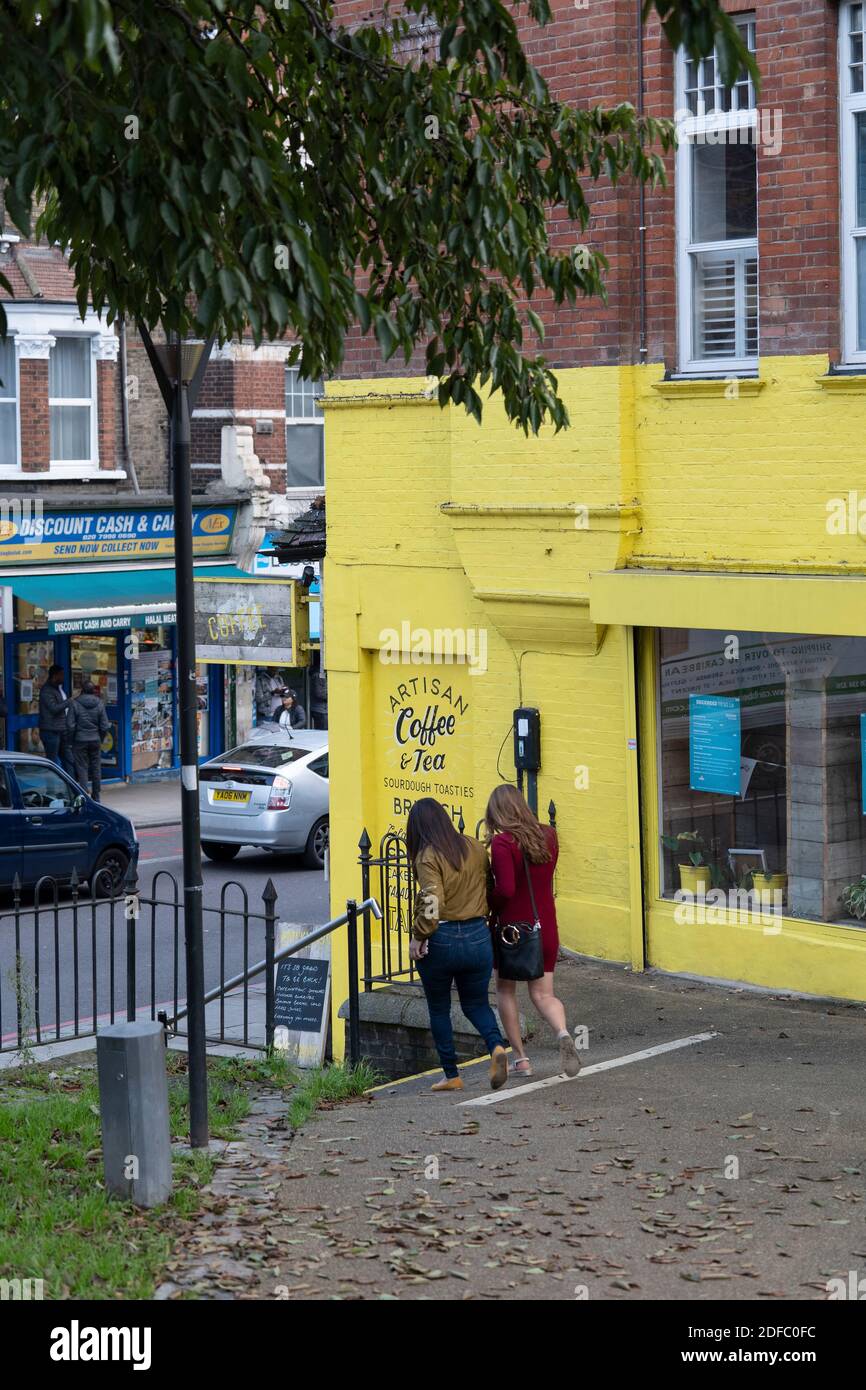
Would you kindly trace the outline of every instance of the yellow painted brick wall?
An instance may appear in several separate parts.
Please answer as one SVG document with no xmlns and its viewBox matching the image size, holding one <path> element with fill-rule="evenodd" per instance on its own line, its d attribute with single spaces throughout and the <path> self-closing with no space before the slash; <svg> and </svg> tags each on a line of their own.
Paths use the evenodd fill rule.
<svg viewBox="0 0 866 1390">
<path fill-rule="evenodd" d="M 657 367 L 635 372 L 636 396 L 637 477 L 642 530 L 635 547 L 635 564 L 649 560 L 695 562 L 716 569 L 863 569 L 866 562 L 866 539 L 858 535 L 832 536 L 827 530 L 827 501 L 858 487 L 866 500 L 866 478 L 863 467 L 866 444 L 866 394 L 829 389 L 818 382 L 827 375 L 827 359 L 789 357 L 761 362 L 762 390 L 755 396 L 663 399 L 651 383 L 661 378 Z"/>
<path fill-rule="evenodd" d="M 555 800 L 562 848 L 556 886 L 563 944 L 592 955 L 629 960 L 637 855 L 629 853 L 627 757 L 628 629 L 594 629 L 586 602 L 590 573 L 628 563 L 718 570 L 863 569 L 866 551 L 860 535 L 830 536 L 826 502 L 866 483 L 866 395 L 825 389 L 816 382 L 828 370 L 824 358 L 785 358 L 762 362 L 763 388 L 756 394 L 669 397 L 657 390 L 659 368 L 585 368 L 558 373 L 572 423 L 570 431 L 527 439 L 507 422 L 497 402 L 489 403 L 481 429 L 458 409 L 442 410 L 423 394 L 431 384 L 412 378 L 332 384 L 326 401 L 328 548 L 325 577 L 325 637 L 331 731 L 332 903 L 335 911 L 360 892 L 356 842 L 364 824 L 377 837 L 377 742 L 392 732 L 372 719 L 370 701 L 383 630 L 401 626 L 484 630 L 488 644 L 488 672 L 473 679 L 472 748 L 461 775 L 472 778 L 479 807 L 494 784 L 513 773 L 509 725 L 518 702 L 540 706 L 544 747 L 538 805 Z M 338 943 L 335 962 L 335 1003 L 345 998 L 345 966 Z M 588 768 L 589 787 L 575 788 L 575 768 Z M 589 525 L 578 526 L 571 513 L 589 507 Z"/>
</svg>

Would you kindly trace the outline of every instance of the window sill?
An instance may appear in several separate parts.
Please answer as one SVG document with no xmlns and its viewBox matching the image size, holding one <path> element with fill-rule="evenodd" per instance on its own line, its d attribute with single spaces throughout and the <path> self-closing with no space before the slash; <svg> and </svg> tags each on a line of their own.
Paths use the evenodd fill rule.
<svg viewBox="0 0 866 1390">
<path fill-rule="evenodd" d="M 0 467 L 0 481 L 14 480 L 65 483 L 80 481 L 117 480 L 127 479 L 128 474 L 123 470 L 115 470 L 101 469 L 97 466 L 82 465 L 69 468 L 52 466 L 48 469 L 25 470 L 18 467 Z"/>
<path fill-rule="evenodd" d="M 663 380 L 653 383 L 653 389 L 662 396 L 669 399 L 706 397 L 713 398 L 729 398 L 743 396 L 757 396 L 764 388 L 767 382 L 756 377 L 742 376 L 732 373 L 725 377 L 699 378 L 680 377 Z"/>
<path fill-rule="evenodd" d="M 866 368 L 860 370 L 850 371 L 839 371 L 816 378 L 816 384 L 823 390 L 845 394 L 861 394 L 866 393 Z"/>
</svg>

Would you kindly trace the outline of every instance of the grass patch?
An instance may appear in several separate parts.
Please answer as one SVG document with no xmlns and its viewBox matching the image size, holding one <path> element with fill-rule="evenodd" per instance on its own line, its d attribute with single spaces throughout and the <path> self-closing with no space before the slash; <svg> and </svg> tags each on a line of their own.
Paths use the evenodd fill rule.
<svg viewBox="0 0 866 1390">
<path fill-rule="evenodd" d="M 305 1072 L 299 1081 L 288 1110 L 288 1120 L 292 1129 L 299 1129 L 316 1110 L 362 1094 L 377 1084 L 382 1078 L 367 1062 L 362 1061 L 355 1067 L 343 1062 Z"/>
<path fill-rule="evenodd" d="M 195 1218 L 206 1202 L 200 1191 L 212 1178 L 215 1160 L 207 1150 L 176 1154 L 173 1161 L 175 1188 L 167 1205 L 146 1212 L 104 1192 L 97 1078 L 93 1066 L 53 1070 L 31 1065 L 0 1079 L 0 1277 L 42 1278 L 46 1298 L 102 1298 L 149 1299 L 184 1221 Z M 209 1067 L 209 1122 L 212 1136 L 229 1140 L 236 1135 L 238 1122 L 250 1111 L 249 1084 L 291 1086 L 295 1082 L 283 1060 L 216 1059 Z M 167 1054 L 171 1136 L 182 1139 L 188 1135 L 187 1060 L 185 1054 Z"/>
<path fill-rule="evenodd" d="M 173 1159 L 175 1188 L 168 1204 L 145 1212 L 122 1200 L 108 1196 L 103 1187 L 99 1099 L 95 1066 L 88 1064 L 60 1068 L 39 1064 L 0 1074 L 0 1278 L 42 1278 L 46 1298 L 151 1299 L 179 1234 L 209 1203 L 201 1189 L 209 1184 L 217 1160 L 207 1151 L 179 1152 Z M 286 1094 L 288 1126 L 296 1131 L 316 1110 L 359 1096 L 381 1079 L 366 1062 L 354 1069 L 343 1063 L 299 1074 L 280 1056 L 257 1056 L 209 1060 L 209 1129 L 214 1138 L 233 1139 L 254 1095 L 269 1087 Z M 187 1056 L 171 1050 L 167 1055 L 171 1134 L 182 1141 L 188 1136 Z"/>
</svg>

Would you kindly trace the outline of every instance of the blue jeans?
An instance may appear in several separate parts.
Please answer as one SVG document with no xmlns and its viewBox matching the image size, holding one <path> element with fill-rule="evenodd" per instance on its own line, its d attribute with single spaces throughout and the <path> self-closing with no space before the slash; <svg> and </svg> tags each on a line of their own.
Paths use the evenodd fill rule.
<svg viewBox="0 0 866 1390">
<path fill-rule="evenodd" d="M 76 777 L 76 770 L 70 752 L 68 738 L 65 732 L 51 731 L 40 728 L 38 733 L 44 749 L 45 756 L 74 778 Z"/>
<path fill-rule="evenodd" d="M 428 954 L 418 961 L 418 970 L 427 1000 L 433 1037 L 446 1077 L 457 1077 L 458 1069 L 451 1022 L 451 987 L 455 983 L 463 1012 L 480 1034 L 490 1052 L 498 1045 L 505 1045 L 488 998 L 493 961 L 491 936 L 484 917 L 462 922 L 442 921 L 428 942 Z"/>
</svg>

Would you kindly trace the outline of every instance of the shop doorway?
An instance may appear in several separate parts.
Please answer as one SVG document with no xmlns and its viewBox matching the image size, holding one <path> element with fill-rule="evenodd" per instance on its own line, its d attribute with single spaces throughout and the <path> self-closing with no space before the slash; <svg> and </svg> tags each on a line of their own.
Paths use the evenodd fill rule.
<svg viewBox="0 0 866 1390">
<path fill-rule="evenodd" d="M 102 745 L 102 777 L 104 781 L 116 780 L 126 775 L 124 749 L 122 712 L 124 707 L 123 672 L 123 638 L 115 635 L 105 636 L 83 634 L 69 638 L 72 693 L 77 696 L 85 682 L 91 682 L 105 705 L 110 729 Z"/>
</svg>

